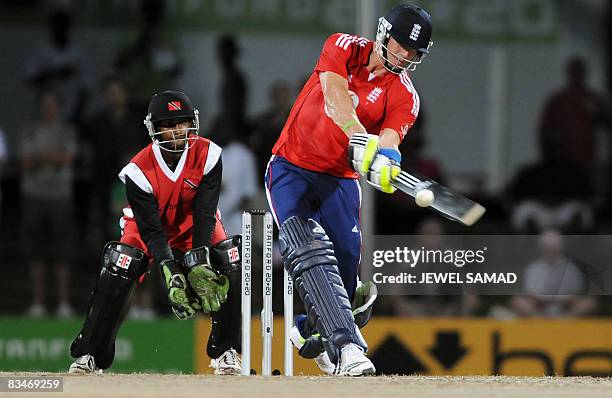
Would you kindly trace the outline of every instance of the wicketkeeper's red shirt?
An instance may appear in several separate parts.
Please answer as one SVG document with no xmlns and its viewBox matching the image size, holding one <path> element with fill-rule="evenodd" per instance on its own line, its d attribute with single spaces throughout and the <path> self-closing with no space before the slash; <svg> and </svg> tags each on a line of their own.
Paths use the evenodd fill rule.
<svg viewBox="0 0 612 398">
<path fill-rule="evenodd" d="M 170 246 L 184 251 L 191 249 L 194 223 L 192 206 L 198 187 L 208 172 L 216 163 L 221 153 L 221 148 L 207 139 L 198 136 L 183 153 L 175 170 L 169 169 L 162 156 L 160 148 L 156 145 L 150 144 L 138 153 L 120 172 L 119 176 L 125 183 L 125 177 L 129 177 L 142 190 L 153 195 L 158 206 L 159 216 Z M 121 222 L 123 233 L 121 241 L 139 248 L 147 253 L 149 252 L 138 231 L 137 225 L 132 212 L 130 208 L 126 208 Z M 211 243 L 215 244 L 227 238 L 217 210 L 217 220 L 213 234 Z"/>
</svg>

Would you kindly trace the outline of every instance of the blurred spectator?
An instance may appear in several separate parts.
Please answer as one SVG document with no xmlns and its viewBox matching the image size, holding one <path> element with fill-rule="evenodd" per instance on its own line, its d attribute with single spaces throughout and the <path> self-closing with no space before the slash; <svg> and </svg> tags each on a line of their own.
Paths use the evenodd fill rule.
<svg viewBox="0 0 612 398">
<path fill-rule="evenodd" d="M 49 40 L 41 45 L 34 53 L 32 58 L 26 68 L 26 81 L 38 91 L 49 89 L 62 93 L 63 99 L 63 114 L 66 121 L 75 123 L 79 121 L 86 102 L 87 91 L 86 86 L 86 70 L 81 49 L 71 42 L 72 17 L 68 10 L 58 9 L 51 13 L 49 20 Z"/>
<path fill-rule="evenodd" d="M 73 312 L 69 300 L 70 287 L 69 283 L 70 275 L 68 267 L 70 256 L 75 250 L 72 234 L 73 207 L 72 194 L 73 159 L 77 150 L 74 127 L 62 121 L 62 101 L 55 92 L 45 91 L 40 95 L 38 120 L 23 129 L 22 136 L 22 198 L 24 207 L 23 230 L 22 242 L 25 256 L 30 265 L 33 302 L 28 311 L 29 316 L 39 317 L 45 315 L 46 265 L 53 264 L 57 281 L 56 290 L 59 300 L 56 315 L 63 317 L 70 316 Z"/>
<path fill-rule="evenodd" d="M 222 221 L 229 236 L 241 234 L 242 213 L 244 209 L 248 208 L 249 203 L 257 194 L 257 187 L 259 183 L 263 183 L 263 175 L 258 176 L 256 173 L 257 170 L 255 156 L 252 150 L 239 140 L 226 135 L 219 145 L 223 146 L 222 158 L 223 162 L 223 169 L 222 184 L 219 202 L 219 207 L 222 213 Z"/>
<path fill-rule="evenodd" d="M 246 114 L 246 105 L 248 94 L 248 87 L 243 72 L 238 68 L 237 61 L 240 55 L 240 48 L 235 37 L 229 34 L 225 34 L 218 39 L 217 46 L 217 59 L 220 64 L 222 75 L 222 80 L 220 90 L 220 95 L 222 110 L 229 116 L 234 116 L 238 118 L 240 123 L 244 121 L 242 120 Z"/>
<path fill-rule="evenodd" d="M 595 151 L 595 136 L 596 128 L 604 124 L 610 125 L 610 114 L 603 97 L 587 86 L 588 67 L 583 57 L 575 56 L 566 61 L 566 85 L 547 99 L 542 115 L 539 132 L 541 142 L 549 141 L 549 135 L 559 135 L 567 150 L 567 160 L 580 166 L 589 168 L 593 166 Z"/>
<path fill-rule="evenodd" d="M 251 138 L 251 146 L 256 154 L 257 164 L 258 176 L 264 176 L 266 166 L 271 156 L 271 150 L 282 130 L 289 114 L 292 104 L 292 98 L 290 86 L 286 81 L 279 80 L 270 85 L 269 94 L 270 103 L 268 109 L 254 119 L 254 129 Z"/>
<path fill-rule="evenodd" d="M 251 127 L 246 117 L 246 101 L 248 89 L 246 81 L 236 62 L 240 54 L 240 50 L 235 37 L 229 34 L 224 34 L 217 39 L 217 59 L 221 68 L 222 78 L 219 92 L 220 108 L 219 112 L 213 119 L 206 135 L 216 143 L 223 147 L 223 178 L 219 206 L 222 212 L 224 225 L 229 235 L 239 234 L 241 230 L 241 214 L 247 203 L 257 194 L 257 167 L 255 155 L 246 143 L 250 140 Z"/>
<path fill-rule="evenodd" d="M 568 317 L 584 316 L 592 314 L 596 308 L 596 299 L 592 296 L 580 296 L 586 293 L 588 282 L 576 264 L 565 254 L 562 234 L 555 230 L 549 230 L 539 235 L 539 258 L 527 265 L 523 279 L 524 283 L 523 288 L 528 296 L 514 296 L 511 301 L 511 306 L 516 315 L 525 316 Z"/>
<path fill-rule="evenodd" d="M 142 121 L 144 117 L 129 107 L 129 96 L 123 81 L 117 76 L 109 76 L 104 82 L 104 104 L 102 108 L 85 122 L 82 135 L 92 150 L 92 174 L 94 179 L 91 183 L 93 203 L 93 218 L 91 224 L 100 230 L 99 238 L 106 242 L 116 235 L 116 225 L 121 213 L 113 212 L 111 208 L 111 192 L 114 184 L 119 182 L 118 173 L 137 152 L 140 148 L 145 147 L 149 140 Z M 98 241 L 96 246 L 102 244 Z"/>
<path fill-rule="evenodd" d="M 217 58 L 221 71 L 221 83 L 219 91 L 220 107 L 219 113 L 213 118 L 209 129 L 210 137 L 213 141 L 218 142 L 224 139 L 219 136 L 229 134 L 244 143 L 248 142 L 251 131 L 251 127 L 246 117 L 246 105 L 248 94 L 248 86 L 245 78 L 242 72 L 237 65 L 237 60 L 240 54 L 240 49 L 235 37 L 229 34 L 224 34 L 217 40 Z"/>
<path fill-rule="evenodd" d="M 125 48 L 120 51 L 115 61 L 115 65 L 117 70 L 125 80 L 128 92 L 132 94 L 132 101 L 138 112 L 144 114 L 150 99 L 156 92 L 176 87 L 176 80 L 182 72 L 180 57 L 177 44 L 170 38 L 165 26 L 166 6 L 166 0 L 140 0 L 142 18 L 139 36 Z"/>
<path fill-rule="evenodd" d="M 110 75 L 103 82 L 104 103 L 102 108 L 86 121 L 83 135 L 92 149 L 92 169 L 94 178 L 92 182 L 93 214 L 89 230 L 98 232 L 95 237 L 96 241 L 91 243 L 99 246 L 113 239 L 119 232 L 118 221 L 122 215 L 122 211 L 128 204 L 125 195 L 125 185 L 118 179 L 118 173 L 138 151 L 151 141 L 143 124 L 144 115 L 134 110 L 130 105 L 130 97 L 124 81 L 118 75 Z M 155 317 L 153 309 L 153 284 L 145 280 L 134 293 L 128 316 L 130 319 L 149 320 Z"/>
<path fill-rule="evenodd" d="M 517 232 L 526 233 L 538 233 L 549 228 L 555 228 L 560 229 L 566 233 L 579 233 L 588 231 L 593 228 L 593 210 L 590 203 L 593 199 L 594 191 L 589 173 L 584 167 L 567 159 L 566 143 L 557 135 L 551 134 L 541 144 L 542 159 L 538 162 L 520 169 L 510 183 L 507 190 L 507 198 L 511 201 L 512 211 L 512 226 Z"/>
</svg>

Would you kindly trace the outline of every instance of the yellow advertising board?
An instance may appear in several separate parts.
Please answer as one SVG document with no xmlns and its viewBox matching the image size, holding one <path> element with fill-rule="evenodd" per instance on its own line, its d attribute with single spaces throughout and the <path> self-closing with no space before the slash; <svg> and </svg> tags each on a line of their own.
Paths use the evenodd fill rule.
<svg viewBox="0 0 612 398">
<path fill-rule="evenodd" d="M 449 318 L 439 319 L 409 319 L 376 317 L 362 331 L 369 345 L 369 354 L 380 373 L 388 374 L 471 375 L 492 375 L 496 374 L 533 376 L 550 375 L 579 375 L 612 376 L 612 320 L 608 319 L 525 319 L 506 321 L 482 319 Z M 196 325 L 196 371 L 202 373 L 210 373 L 209 362 L 205 355 L 205 348 L 210 328 L 210 322 L 201 320 Z M 274 324 L 273 369 L 283 369 L 283 318 L 276 318 Z M 261 339 L 259 319 L 254 318 L 252 328 L 252 366 L 258 373 L 261 368 Z M 294 374 L 315 375 L 320 373 L 313 361 L 301 358 L 294 352 Z"/>
</svg>

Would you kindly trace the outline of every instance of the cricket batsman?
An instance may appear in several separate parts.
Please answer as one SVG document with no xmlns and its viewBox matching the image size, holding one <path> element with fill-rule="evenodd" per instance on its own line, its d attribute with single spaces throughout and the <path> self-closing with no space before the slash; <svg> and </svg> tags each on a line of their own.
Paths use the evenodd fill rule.
<svg viewBox="0 0 612 398">
<path fill-rule="evenodd" d="M 159 266 L 167 288 L 171 309 L 179 319 L 189 319 L 199 310 L 211 314 L 213 325 L 206 349 L 216 374 L 241 374 L 238 353 L 240 341 L 240 289 L 231 289 L 240 284 L 240 236 L 227 238 L 217 209 L 222 177 L 221 148 L 209 140 L 198 136 L 199 128 L 198 111 L 184 92 L 167 91 L 153 95 L 144 122 L 152 142 L 138 153 L 118 174 L 125 186 L 129 207 L 124 209 L 121 220 L 122 234 L 120 241 L 107 243 L 103 250 L 101 271 L 91 298 L 87 315 L 81 330 L 71 345 L 70 353 L 77 360 L 70 366 L 69 373 L 98 373 L 111 366 L 114 358 L 116 336 L 127 311 L 133 290 L 144 278 L 152 262 Z"/>
<path fill-rule="evenodd" d="M 402 4 L 395 7 L 379 20 L 375 43 L 363 37 L 340 33 L 333 34 L 325 42 L 316 67 L 295 102 L 285 125 L 272 151 L 273 155 L 266 170 L 266 188 L 268 201 L 280 230 L 279 234 L 280 248 L 284 263 L 304 304 L 307 314 L 296 319 L 296 326 L 292 332 L 292 340 L 302 356 L 314 359 L 325 373 L 353 376 L 375 374 L 375 367 L 365 354 L 367 347 L 358 326 L 363 326 L 371 314 L 371 310 L 357 316 L 351 308 L 358 285 L 361 240 L 360 219 L 361 194 L 358 179 L 360 175 L 376 188 L 386 193 L 393 193 L 395 189 L 391 183 L 400 172 L 401 157 L 398 146 L 417 118 L 420 102 L 409 73 L 421 62 L 431 46 L 432 25 L 430 15 L 423 9 L 413 5 Z"/>
</svg>

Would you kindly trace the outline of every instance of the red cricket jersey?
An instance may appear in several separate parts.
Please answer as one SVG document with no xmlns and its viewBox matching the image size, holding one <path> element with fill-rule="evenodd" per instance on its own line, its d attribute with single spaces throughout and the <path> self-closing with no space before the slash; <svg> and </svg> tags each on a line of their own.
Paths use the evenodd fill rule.
<svg viewBox="0 0 612 398">
<path fill-rule="evenodd" d="M 168 240 L 170 247 L 185 251 L 192 248 L 193 221 L 192 206 L 198 187 L 205 176 L 216 164 L 221 154 L 221 148 L 209 140 L 199 136 L 196 140 L 190 141 L 189 146 L 183 153 L 175 170 L 170 170 L 162 156 L 160 148 L 156 145 L 150 144 L 133 157 L 129 164 L 120 171 L 119 178 L 125 183 L 126 175 L 142 190 L 153 195 L 158 205 L 160 219 Z M 122 242 L 138 247 L 148 253 L 146 246 L 142 241 L 131 208 L 126 208 L 121 222 L 123 231 Z M 217 220 L 213 234 L 212 244 L 227 238 L 217 210 Z"/>
<path fill-rule="evenodd" d="M 402 140 L 416 119 L 420 103 L 418 95 L 407 72 L 403 72 L 399 75 L 388 73 L 379 78 L 371 74 L 366 70 L 370 55 L 377 56 L 373 50 L 374 43 L 365 38 L 341 33 L 337 33 L 330 36 L 326 41 L 315 69 L 296 100 L 285 125 L 272 151 L 273 154 L 283 156 L 293 164 L 312 171 L 325 173 L 339 177 L 358 178 L 358 174 L 351 168 L 348 159 L 348 138 L 326 113 L 323 94 L 318 73 L 330 70 L 348 79 L 349 94 L 353 100 L 357 116 L 369 133 L 378 134 L 385 128 L 395 129 Z"/>
</svg>

